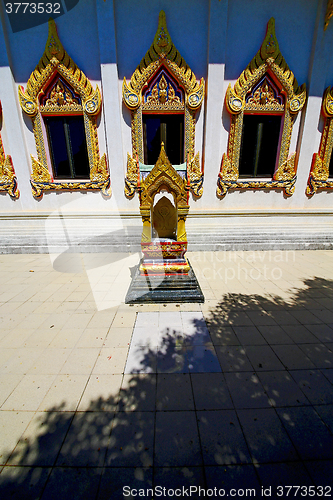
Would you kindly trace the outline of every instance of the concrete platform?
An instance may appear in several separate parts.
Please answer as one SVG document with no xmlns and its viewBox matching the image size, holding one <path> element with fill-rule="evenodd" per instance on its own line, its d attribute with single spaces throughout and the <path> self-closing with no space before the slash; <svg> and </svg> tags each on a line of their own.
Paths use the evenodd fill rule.
<svg viewBox="0 0 333 500">
<path fill-rule="evenodd" d="M 167 498 L 173 496 L 202 498 L 198 488 L 204 488 L 207 494 L 241 497 L 299 498 L 301 492 L 311 496 L 333 492 L 333 253 L 328 250 L 312 251 L 187 252 L 205 298 L 205 304 L 155 304 L 125 305 L 124 301 L 139 254 L 34 254 L 0 255 L 0 499 L 110 499 L 138 497 L 147 498 Z"/>
</svg>

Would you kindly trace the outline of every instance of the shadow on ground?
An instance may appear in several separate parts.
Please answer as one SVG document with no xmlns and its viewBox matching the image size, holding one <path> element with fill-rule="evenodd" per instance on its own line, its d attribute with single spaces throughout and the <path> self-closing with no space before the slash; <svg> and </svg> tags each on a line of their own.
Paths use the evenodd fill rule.
<svg viewBox="0 0 333 500">
<path fill-rule="evenodd" d="M 86 411 L 66 412 L 62 403 L 34 416 L 35 433 L 24 434 L 14 450 L 2 456 L 1 464 L 5 466 L 0 475 L 1 499 L 123 499 L 123 486 L 138 489 L 157 487 L 179 488 L 192 486 L 214 488 L 254 488 L 258 497 L 262 486 L 276 488 L 281 483 L 321 486 L 332 486 L 333 456 L 333 323 L 332 319 L 333 281 L 315 278 L 308 281 L 287 300 L 274 296 L 229 294 L 206 316 L 211 338 L 204 345 L 217 355 L 221 368 L 221 373 L 200 373 L 200 365 L 191 372 L 189 357 L 204 334 L 204 326 L 198 322 L 190 353 L 187 341 L 171 328 L 166 331 L 160 349 L 146 349 L 141 371 L 152 366 L 152 359 L 169 359 L 176 355 L 174 366 L 164 367 L 164 373 L 129 374 L 119 393 L 93 400 Z M 199 498 L 193 489 L 192 498 Z M 278 498 L 272 491 L 271 498 Z M 148 494 L 142 498 L 153 498 Z"/>
</svg>

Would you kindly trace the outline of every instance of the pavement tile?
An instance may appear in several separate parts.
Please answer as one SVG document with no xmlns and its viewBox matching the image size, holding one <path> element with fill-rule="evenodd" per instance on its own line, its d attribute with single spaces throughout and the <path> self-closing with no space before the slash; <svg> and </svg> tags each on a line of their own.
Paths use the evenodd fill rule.
<svg viewBox="0 0 333 500">
<path fill-rule="evenodd" d="M 40 411 L 48 411 L 53 408 L 61 407 L 61 411 L 75 411 L 87 383 L 87 375 L 66 375 L 62 374 L 57 376 L 46 395 L 42 401 L 38 409 Z"/>
<path fill-rule="evenodd" d="M 251 463 L 249 452 L 235 411 L 231 410 L 219 410 L 217 411 L 198 411 L 197 414 L 200 437 L 204 462 L 205 465 L 225 465 Z"/>
<path fill-rule="evenodd" d="M 31 411 L 36 411 L 39 407 L 41 403 L 53 382 L 56 376 L 54 375 L 36 374 L 32 375 L 30 374 L 24 376 L 21 381 L 13 391 L 2 406 L 0 410 Z"/>
<path fill-rule="evenodd" d="M 258 480 L 254 466 L 251 464 L 245 464 L 241 465 L 206 466 L 205 467 L 205 472 L 207 484 L 207 488 L 212 489 L 217 488 L 217 490 L 224 490 L 226 496 L 230 496 L 230 491 L 233 494 L 238 493 L 239 496 L 250 497 L 258 497 L 261 493 L 261 486 Z"/>
<path fill-rule="evenodd" d="M 257 375 L 252 372 L 238 372 L 234 373 L 226 373 L 225 376 L 226 380 L 234 406 L 238 409 L 243 408 L 260 408 L 269 407 L 269 400 Z"/>
<path fill-rule="evenodd" d="M 299 325 L 282 325 L 282 328 L 288 335 L 296 344 L 309 343 L 318 343 L 318 338 L 313 334 L 309 331 L 309 325 L 303 325 L 297 324 Z"/>
<path fill-rule="evenodd" d="M 307 487 L 314 484 L 305 467 L 301 462 L 287 462 L 285 463 L 261 464 L 256 469 L 261 481 L 263 487 L 268 497 L 276 499 L 281 498 L 286 498 L 290 497 L 299 499 L 309 497 Z M 289 486 L 294 486 L 294 488 L 289 488 Z M 300 487 L 298 491 L 297 487 Z"/>
<path fill-rule="evenodd" d="M 326 378 L 330 381 L 331 384 L 333 384 L 333 369 L 324 369 L 326 370 L 322 370 L 322 372 Z"/>
<path fill-rule="evenodd" d="M 221 373 L 191 373 L 190 377 L 191 377 L 192 386 L 196 410 L 207 410 L 232 409 L 233 405 L 225 379 L 224 375 Z"/>
<path fill-rule="evenodd" d="M 281 407 L 305 405 L 309 405 L 310 401 L 306 397 L 292 377 L 287 371 L 269 371 L 267 372 L 260 372 L 258 375 L 269 398 L 270 405 L 274 407 Z"/>
<path fill-rule="evenodd" d="M 59 498 L 66 499 L 72 498 L 76 500 L 94 499 L 97 494 L 102 468 L 98 467 L 56 467 L 53 468 L 44 491 L 42 498 L 46 500 L 59 500 Z"/>
<path fill-rule="evenodd" d="M 308 356 L 317 368 L 333 368 L 333 351 L 323 344 L 302 344 L 301 348 L 304 353 Z"/>
<path fill-rule="evenodd" d="M 128 347 L 130 344 L 132 336 L 132 328 L 115 328 L 110 329 L 104 341 L 103 346 L 106 347 Z"/>
<path fill-rule="evenodd" d="M 156 374 L 141 374 L 129 375 L 125 374 L 123 377 L 119 397 L 119 411 L 155 411 L 156 389 Z"/>
<path fill-rule="evenodd" d="M 304 462 L 304 464 L 311 478 L 313 479 L 314 483 L 317 487 L 318 496 L 326 496 L 332 495 L 333 481 L 333 477 L 332 473 L 333 469 L 333 460 L 312 460 Z"/>
<path fill-rule="evenodd" d="M 118 408 L 119 396 L 119 392 L 123 377 L 122 374 L 97 374 L 93 373 L 90 377 L 85 388 L 78 406 L 78 411 L 113 411 Z"/>
<path fill-rule="evenodd" d="M 76 412 L 70 426 L 60 450 L 57 460 L 57 466 L 69 466 L 73 467 L 78 466 L 86 467 L 91 466 L 101 466 L 103 465 L 113 422 L 114 412 L 102 412 L 94 411 Z"/>
<path fill-rule="evenodd" d="M 40 467 L 18 467 L 9 466 L 4 467 L 0 475 L 0 486 L 1 494 L 3 499 L 20 500 L 24 499 L 27 500 L 34 500 L 41 497 L 42 492 L 52 468 Z"/>
<path fill-rule="evenodd" d="M 105 461 L 105 466 L 147 467 L 152 466 L 153 462 L 154 428 L 154 412 L 141 412 L 118 412 L 115 417 L 112 426 L 112 430 Z"/>
<path fill-rule="evenodd" d="M 29 369 L 27 373 L 32 374 L 46 374 L 50 375 L 54 374 L 58 374 L 64 365 L 66 361 L 70 355 L 71 351 L 68 349 L 48 348 L 43 351 L 40 355 L 33 363 Z"/>
<path fill-rule="evenodd" d="M 2 405 L 10 395 L 20 382 L 24 376 L 25 375 L 19 374 L 13 374 L 9 377 L 7 374 L 4 374 L 0 375 L 0 409 Z"/>
<path fill-rule="evenodd" d="M 202 465 L 202 462 L 197 424 L 194 412 L 184 411 L 165 411 L 156 413 L 155 443 L 154 456 L 154 465 L 159 467 L 178 466 L 185 467 Z"/>
<path fill-rule="evenodd" d="M 6 465 L 13 465 L 50 466 L 54 465 L 56 459 L 73 417 L 74 412 L 65 412 L 52 411 L 48 412 L 36 412 L 17 444 Z"/>
<path fill-rule="evenodd" d="M 258 329 L 265 340 L 269 345 L 284 344 L 293 344 L 293 341 L 288 335 L 282 328 L 281 326 L 277 325 L 259 325 Z"/>
<path fill-rule="evenodd" d="M 85 374 L 89 375 L 92 371 L 95 365 L 97 359 L 100 352 L 100 348 L 74 348 L 69 354 L 66 361 L 62 367 L 59 373 L 71 375 L 81 374 Z"/>
<path fill-rule="evenodd" d="M 306 355 L 302 349 L 296 345 L 276 345 L 271 347 L 272 348 L 287 370 L 304 369 L 315 368 L 315 364 Z"/>
<path fill-rule="evenodd" d="M 152 475 L 153 477 L 153 468 L 133 467 L 105 467 L 103 470 L 100 484 L 97 499 L 95 500 L 122 500 L 127 497 L 130 498 L 135 498 L 130 493 L 133 489 L 133 493 L 137 494 L 139 490 L 152 488 L 153 484 Z"/>
<path fill-rule="evenodd" d="M 264 370 L 274 370 L 285 369 L 279 358 L 275 354 L 273 349 L 268 345 L 264 346 L 247 346 L 245 349 L 246 354 L 252 364 L 254 369 L 259 371 Z"/>
<path fill-rule="evenodd" d="M 288 436 L 288 435 L 273 408 L 267 409 L 245 409 L 237 410 L 237 412 L 244 435 L 252 456 L 253 463 L 284 462 L 297 460 L 298 456 L 294 447 Z"/>
<path fill-rule="evenodd" d="M 242 326 L 244 327 L 235 326 L 234 331 L 241 344 L 245 346 L 250 345 L 266 345 L 267 343 L 263 336 L 260 333 L 258 328 L 253 326 L 246 327 Z"/>
<path fill-rule="evenodd" d="M 312 405 L 319 404 L 329 404 L 333 403 L 333 386 L 327 379 L 320 370 L 294 370 L 290 372 L 290 374 L 296 382 L 302 391 L 311 403 Z"/>
<path fill-rule="evenodd" d="M 8 411 L 0 411 L 0 429 L 1 433 L 0 448 L 0 464 L 4 466 L 24 431 L 35 414 L 29 411 L 22 411 L 18 412 Z"/>
<path fill-rule="evenodd" d="M 182 467 L 156 467 L 154 471 L 154 484 L 158 496 L 162 491 L 165 497 L 168 495 L 168 490 L 173 490 L 177 491 L 178 495 L 184 498 L 189 494 L 190 490 L 189 488 L 192 487 L 191 494 L 191 498 L 196 499 L 200 499 L 199 491 L 195 492 L 195 488 L 205 488 L 204 473 L 202 467 L 189 467 L 186 466 Z"/>
<path fill-rule="evenodd" d="M 232 328 L 233 327 L 224 326 L 220 326 L 222 327 L 209 327 L 210 336 L 212 341 L 214 345 L 239 345 L 240 343 L 238 338 L 235 334 Z"/>
<path fill-rule="evenodd" d="M 314 408 L 328 428 L 329 428 L 332 434 L 333 434 L 333 404 L 329 405 L 326 405 L 314 406 Z"/>
<path fill-rule="evenodd" d="M 158 411 L 179 410 L 194 410 L 194 403 L 190 375 L 185 373 L 180 374 L 157 374 L 156 408 Z"/>
<path fill-rule="evenodd" d="M 320 342 L 333 342 L 333 330 L 330 326 L 325 324 L 320 324 L 322 325 L 305 325 L 307 329 L 317 337 Z"/>
<path fill-rule="evenodd" d="M 245 348 L 241 346 L 231 346 L 216 346 L 216 353 L 221 366 L 223 372 L 236 371 L 236 372 L 243 371 L 252 371 L 253 368 L 246 354 Z"/>
<path fill-rule="evenodd" d="M 301 407 L 297 408 L 282 408 L 276 410 L 300 456 L 302 460 L 333 459 L 333 436 L 314 409 L 310 407 Z"/>
</svg>

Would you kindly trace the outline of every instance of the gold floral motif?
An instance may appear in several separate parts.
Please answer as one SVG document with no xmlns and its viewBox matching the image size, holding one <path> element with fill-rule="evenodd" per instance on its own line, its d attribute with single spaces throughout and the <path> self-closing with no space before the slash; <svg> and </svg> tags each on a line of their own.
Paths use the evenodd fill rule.
<svg viewBox="0 0 333 500">
<path fill-rule="evenodd" d="M 325 119 L 324 127 L 319 148 L 319 152 L 314 154 L 306 190 L 306 195 L 311 196 L 316 193 L 318 189 L 323 189 L 328 190 L 333 189 L 333 179 L 329 179 L 329 170 L 333 146 L 333 89 L 329 86 L 325 91 L 322 104 L 322 109 Z"/>
<path fill-rule="evenodd" d="M 168 110 L 184 110 L 184 104 L 176 94 L 171 84 L 167 82 L 163 74 L 162 75 L 161 79 L 156 83 L 146 101 L 141 108 L 144 110 L 155 110 L 153 111 L 161 110 L 159 111 Z"/>
<path fill-rule="evenodd" d="M 289 157 L 290 144 L 292 129 L 296 115 L 304 105 L 306 97 L 305 83 L 300 88 L 294 75 L 288 67 L 280 51 L 275 32 L 275 22 L 272 17 L 268 23 L 266 35 L 261 47 L 255 56 L 237 80 L 233 88 L 229 85 L 226 95 L 226 105 L 231 117 L 231 123 L 228 144 L 228 151 L 223 156 L 218 180 L 217 195 L 223 197 L 229 189 L 283 189 L 286 195 L 291 195 L 294 191 L 294 187 L 296 179 L 296 172 L 295 153 Z M 245 111 L 261 113 L 283 112 L 284 117 L 281 141 L 277 169 L 271 181 L 265 181 L 239 180 L 239 159 L 242 136 L 243 117 Z M 279 82 L 285 93 L 285 103 L 282 107 L 276 100 L 268 82 L 270 76 Z M 259 92 L 255 91 L 252 97 L 246 102 L 253 87 L 267 75 Z"/>
<path fill-rule="evenodd" d="M 5 155 L 3 147 L 2 139 L 0 134 L 0 192 L 6 192 L 13 198 L 18 200 L 20 193 L 17 186 L 17 180 L 11 157 L 10 155 Z M 0 115 L 1 113 L 1 103 L 0 105 Z"/>
<path fill-rule="evenodd" d="M 105 155 L 101 158 L 99 152 L 96 117 L 101 108 L 101 97 L 98 85 L 94 91 L 90 82 L 65 51 L 59 39 L 54 21 L 50 18 L 48 38 L 44 53 L 38 64 L 29 79 L 25 90 L 20 86 L 18 90 L 20 104 L 24 112 L 30 116 L 32 121 L 38 159 L 32 158 L 32 169 L 31 182 L 33 195 L 37 197 L 42 196 L 43 191 L 56 190 L 75 190 L 96 189 L 101 190 L 104 195 L 111 195 L 110 178 Z M 90 181 L 84 182 L 57 182 L 53 180 L 48 162 L 44 141 L 42 123 L 42 116 L 53 113 L 59 114 L 83 114 L 90 170 Z M 55 74 L 59 75 L 73 90 L 77 97 L 73 97 L 58 77 L 50 93 L 50 97 L 43 106 L 38 103 L 46 87 Z"/>
<path fill-rule="evenodd" d="M 203 192 L 203 176 L 202 171 L 200 166 L 199 153 L 197 153 L 192 161 L 188 165 L 188 176 L 191 192 L 197 197 L 201 197 Z"/>
<path fill-rule="evenodd" d="M 174 45 L 172 41 L 166 25 L 165 13 L 161 11 L 159 17 L 158 28 L 151 46 L 130 79 L 129 84 L 124 77 L 123 86 L 123 100 L 126 106 L 131 110 L 132 120 L 131 126 L 132 130 L 132 158 L 135 162 L 136 154 L 140 163 L 144 163 L 142 121 L 142 111 L 180 111 L 185 109 L 185 156 L 191 163 L 195 155 L 195 114 L 201 105 L 204 97 L 204 78 L 197 82 L 195 76 Z M 176 96 L 174 90 L 170 84 L 168 85 L 164 75 L 154 87 L 150 97 L 143 103 L 142 90 L 155 74 L 166 68 L 185 91 L 184 103 Z M 125 180 L 125 195 L 131 197 L 136 188 L 130 178 L 132 174 L 132 165 L 128 159 L 127 164 L 128 171 Z M 196 196 L 201 196 L 203 190 L 195 188 Z"/>
<path fill-rule="evenodd" d="M 254 93 L 247 98 L 244 108 L 245 111 L 260 111 L 264 112 L 271 111 L 284 112 L 284 105 L 280 102 L 281 100 L 276 97 L 274 92 L 272 88 L 268 82 L 266 78 L 265 78 L 260 87 L 257 88 Z"/>
</svg>

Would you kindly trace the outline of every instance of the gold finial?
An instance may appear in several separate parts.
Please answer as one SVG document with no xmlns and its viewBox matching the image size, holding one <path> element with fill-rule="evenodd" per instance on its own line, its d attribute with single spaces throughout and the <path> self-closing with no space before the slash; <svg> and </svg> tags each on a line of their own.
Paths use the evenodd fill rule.
<svg viewBox="0 0 333 500">
<path fill-rule="evenodd" d="M 260 52 L 261 56 L 264 61 L 269 58 L 275 59 L 279 52 L 279 48 L 278 43 L 275 32 L 275 19 L 272 17 L 268 22 L 266 35 L 261 47 Z"/>
<path fill-rule="evenodd" d="M 54 57 L 59 60 L 62 60 L 65 52 L 63 47 L 58 36 L 55 22 L 51 17 L 49 20 L 49 28 L 48 37 L 45 49 L 45 53 L 50 60 Z"/>
<path fill-rule="evenodd" d="M 154 39 L 153 45 L 155 50 L 156 50 L 157 54 L 165 54 L 169 52 L 171 48 L 172 44 L 171 38 L 169 33 L 167 29 L 165 12 L 162 10 L 159 15 L 159 19 L 158 26 Z"/>
</svg>

